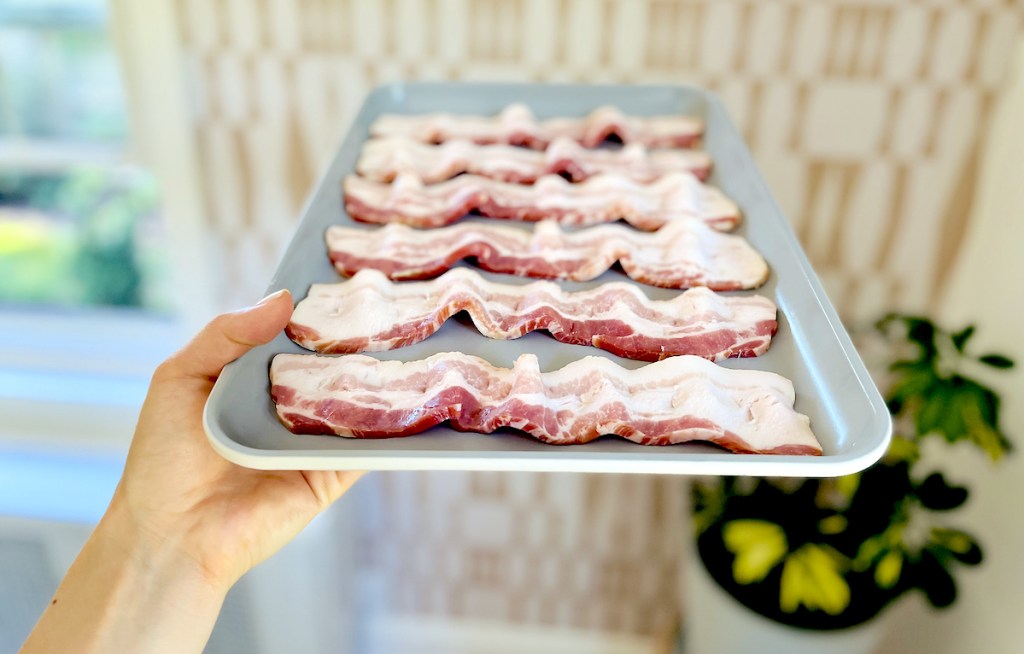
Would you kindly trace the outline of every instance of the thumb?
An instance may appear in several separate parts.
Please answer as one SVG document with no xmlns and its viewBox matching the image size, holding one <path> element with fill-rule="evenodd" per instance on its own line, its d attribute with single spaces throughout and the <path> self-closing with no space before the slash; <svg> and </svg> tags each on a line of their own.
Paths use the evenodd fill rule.
<svg viewBox="0 0 1024 654">
<path fill-rule="evenodd" d="M 173 377 L 189 377 L 215 380 L 224 366 L 240 357 L 254 347 L 268 342 L 283 330 L 291 315 L 293 307 L 290 293 L 285 288 L 268 296 L 252 307 L 220 315 L 207 324 L 187 345 L 168 359 L 161 367 L 166 375 Z"/>
</svg>

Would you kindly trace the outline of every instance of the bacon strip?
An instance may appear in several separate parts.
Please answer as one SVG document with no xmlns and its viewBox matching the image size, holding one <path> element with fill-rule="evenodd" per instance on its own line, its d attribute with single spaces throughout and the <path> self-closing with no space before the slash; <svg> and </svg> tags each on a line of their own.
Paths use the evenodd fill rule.
<svg viewBox="0 0 1024 654">
<path fill-rule="evenodd" d="M 509 226 L 486 223 L 463 223 L 432 230 L 417 230 L 394 222 L 375 230 L 330 226 L 325 235 L 330 257 L 339 273 L 349 276 L 366 267 L 379 270 L 395 281 L 435 277 L 463 258 L 474 257 L 477 266 L 489 271 L 532 277 L 585 281 L 598 277 L 619 260 L 625 273 L 633 279 L 651 285 L 672 288 L 706 286 L 714 290 L 734 290 L 756 288 L 765 282 L 769 271 L 766 262 L 742 237 L 718 232 L 696 219 L 682 219 L 668 223 L 655 232 L 640 232 L 623 225 L 604 225 L 566 233 L 553 221 L 541 221 L 531 232 Z"/>
<path fill-rule="evenodd" d="M 532 186 L 506 183 L 474 175 L 465 175 L 437 184 L 426 186 L 414 175 L 399 175 L 392 185 L 375 182 L 356 176 L 347 176 L 343 184 L 346 210 L 354 220 L 375 223 L 398 222 L 417 227 L 437 227 L 453 222 L 472 211 L 494 218 L 527 221 L 551 219 L 567 225 L 590 225 L 623 219 L 640 229 L 654 230 L 668 222 L 682 218 L 699 218 L 715 229 L 728 232 L 739 223 L 739 208 L 715 188 L 703 184 L 690 173 L 680 172 L 664 176 L 650 185 L 641 185 L 617 175 L 598 175 L 576 185 L 554 175 L 543 176 Z"/>
<path fill-rule="evenodd" d="M 823 451 L 810 429 L 810 419 L 794 410 L 794 392 L 792 382 L 771 372 L 726 369 L 696 357 L 674 357 L 629 371 L 602 357 L 585 357 L 558 370 L 542 373 L 533 354 L 520 355 L 511 369 L 495 367 L 483 359 L 460 353 L 442 353 L 417 361 L 379 361 L 366 355 L 329 356 L 278 354 L 270 365 L 271 392 L 280 421 L 292 432 L 368 438 L 398 437 L 419 433 L 446 421 L 456 430 L 488 433 L 505 426 L 516 428 L 544 442 L 561 445 L 585 443 L 605 434 L 614 434 L 643 445 L 670 445 L 694 440 L 707 441 L 736 452 L 819 455 Z"/>
<path fill-rule="evenodd" d="M 617 150 L 584 148 L 574 141 L 563 137 L 555 140 L 542 152 L 505 145 L 478 145 L 463 139 L 450 140 L 440 145 L 433 145 L 402 137 L 386 137 L 366 141 L 355 170 L 358 174 L 373 181 L 390 182 L 400 173 L 415 173 L 424 183 L 436 183 L 466 172 L 510 183 L 530 184 L 547 173 L 566 176 L 575 183 L 597 174 L 618 174 L 637 182 L 645 183 L 653 181 L 670 172 L 689 171 L 703 181 L 711 170 L 711 157 L 703 151 L 674 149 L 649 151 L 643 145 L 633 144 Z"/>
<path fill-rule="evenodd" d="M 766 351 L 777 328 L 775 304 L 762 296 L 723 296 L 704 288 L 694 288 L 666 301 L 650 301 L 636 285 L 614 281 L 586 291 L 564 292 L 556 283 L 541 281 L 520 286 L 490 282 L 469 268 L 456 268 L 428 282 L 393 283 L 378 271 L 366 268 L 344 283 L 312 285 L 306 298 L 298 304 L 285 331 L 300 346 L 323 353 L 346 353 L 390 350 L 416 343 L 435 333 L 452 315 L 466 310 L 481 334 L 496 339 L 515 339 L 531 331 L 544 329 L 560 342 L 594 346 L 627 358 L 652 361 L 675 355 L 692 354 L 716 361 L 731 357 L 757 356 Z"/>
<path fill-rule="evenodd" d="M 637 143 L 650 147 L 689 147 L 697 142 L 703 131 L 703 122 L 695 116 L 677 115 L 649 117 L 628 116 L 611 106 L 599 107 L 584 118 L 560 118 L 538 121 L 526 105 L 516 103 L 508 105 L 499 115 L 489 117 L 458 115 L 443 113 L 412 115 L 382 114 L 369 128 L 372 137 L 399 136 L 429 143 L 439 143 L 454 139 L 465 139 L 481 144 L 501 143 L 543 149 L 556 138 L 565 137 L 576 141 L 589 148 L 596 147 L 612 137 L 617 137 L 624 144 Z"/>
</svg>

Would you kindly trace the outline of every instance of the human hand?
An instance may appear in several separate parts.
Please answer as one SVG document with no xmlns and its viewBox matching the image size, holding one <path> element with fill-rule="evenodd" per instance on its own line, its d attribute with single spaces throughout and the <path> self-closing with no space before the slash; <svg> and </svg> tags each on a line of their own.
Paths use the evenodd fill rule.
<svg viewBox="0 0 1024 654">
<path fill-rule="evenodd" d="M 292 312 L 291 295 L 283 291 L 264 299 L 256 306 L 217 317 L 188 344 L 156 369 L 138 423 L 121 482 L 115 492 L 111 510 L 119 510 L 131 527 L 163 549 L 172 548 L 192 560 L 215 587 L 229 588 L 240 576 L 290 541 L 309 521 L 347 491 L 362 473 L 325 471 L 260 471 L 237 466 L 218 455 L 206 439 L 201 418 L 208 395 L 223 367 L 257 345 L 268 342 L 284 328 Z"/>
<path fill-rule="evenodd" d="M 283 329 L 293 311 L 289 293 L 283 292 L 267 297 L 255 307 L 217 317 L 186 346 L 157 368 L 144 403 L 121 480 L 106 512 L 68 572 L 21 651 L 25 654 L 57 652 L 164 654 L 203 651 L 228 590 L 242 574 L 278 550 L 319 513 L 351 487 L 361 472 L 256 471 L 232 464 L 215 453 L 204 434 L 202 415 L 208 395 L 223 367 L 257 345 L 267 342 Z"/>
</svg>

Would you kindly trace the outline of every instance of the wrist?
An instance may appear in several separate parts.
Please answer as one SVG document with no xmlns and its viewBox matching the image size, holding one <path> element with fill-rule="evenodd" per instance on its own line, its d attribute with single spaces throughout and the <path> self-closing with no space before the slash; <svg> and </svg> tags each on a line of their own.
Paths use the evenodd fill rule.
<svg viewBox="0 0 1024 654">
<path fill-rule="evenodd" d="M 169 582 L 179 586 L 187 586 L 190 593 L 199 593 L 203 599 L 222 601 L 235 580 L 230 580 L 210 569 L 188 545 L 187 538 L 190 530 L 187 526 L 156 528 L 141 522 L 117 491 L 107 510 L 97 527 L 93 537 L 100 540 L 108 549 L 141 572 L 151 577 L 154 582 Z"/>
<path fill-rule="evenodd" d="M 141 528 L 115 494 L 115 499 L 71 567 L 22 651 L 27 654 L 55 652 L 165 654 L 203 650 L 211 632 L 229 586 L 211 577 L 172 539 L 160 537 Z"/>
</svg>

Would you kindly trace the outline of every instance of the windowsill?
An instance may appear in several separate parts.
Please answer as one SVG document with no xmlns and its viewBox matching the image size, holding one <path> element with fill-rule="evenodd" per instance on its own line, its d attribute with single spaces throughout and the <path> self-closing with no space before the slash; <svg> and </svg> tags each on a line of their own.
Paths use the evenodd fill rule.
<svg viewBox="0 0 1024 654">
<path fill-rule="evenodd" d="M 0 514 L 90 523 L 102 513 L 116 482 L 153 369 L 185 340 L 177 322 L 132 311 L 84 308 L 79 310 L 0 308 L 0 437 Z"/>
<path fill-rule="evenodd" d="M 0 309 L 0 414 L 5 418 L 0 424 L 0 444 L 39 447 L 72 447 L 76 449 L 123 448 L 129 440 L 138 410 L 144 398 L 153 369 L 185 340 L 175 320 L 150 316 L 139 312 L 107 309 L 34 309 Z"/>
<path fill-rule="evenodd" d="M 12 170 L 21 173 L 46 173 L 65 172 L 71 168 L 85 166 L 120 166 L 128 163 L 125 151 L 125 146 L 121 143 L 110 144 L 87 142 L 78 142 L 53 139 L 0 138 L 0 170 Z"/>
<path fill-rule="evenodd" d="M 47 450 L 12 449 L 0 445 L 0 517 L 11 516 L 51 522 L 67 522 L 85 524 L 95 524 L 104 513 L 119 479 L 123 468 L 125 455 L 123 451 L 101 452 L 59 452 Z"/>
</svg>

